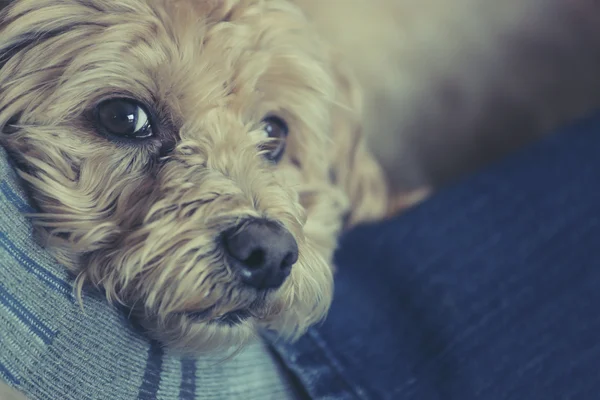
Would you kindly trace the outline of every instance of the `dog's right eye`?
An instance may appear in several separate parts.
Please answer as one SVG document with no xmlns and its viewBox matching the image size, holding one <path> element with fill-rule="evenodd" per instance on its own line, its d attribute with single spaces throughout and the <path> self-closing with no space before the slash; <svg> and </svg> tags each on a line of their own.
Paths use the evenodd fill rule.
<svg viewBox="0 0 600 400">
<path fill-rule="evenodd" d="M 284 120 L 275 116 L 268 116 L 263 121 L 264 125 L 263 130 L 265 137 L 268 141 L 261 146 L 265 158 L 272 162 L 276 163 L 280 161 L 285 151 L 286 145 L 286 139 L 288 135 L 288 126 Z"/>
<path fill-rule="evenodd" d="M 152 126 L 148 114 L 140 103 L 127 99 L 110 99 L 102 102 L 96 107 L 95 116 L 97 125 L 101 133 L 125 138 L 140 139 L 145 139 L 153 136 Z"/>
</svg>

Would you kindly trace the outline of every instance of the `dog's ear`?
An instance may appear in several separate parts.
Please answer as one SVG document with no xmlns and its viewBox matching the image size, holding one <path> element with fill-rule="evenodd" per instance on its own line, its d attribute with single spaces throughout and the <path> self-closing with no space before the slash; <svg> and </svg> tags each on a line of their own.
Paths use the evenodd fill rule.
<svg viewBox="0 0 600 400">
<path fill-rule="evenodd" d="M 348 196 L 351 206 L 348 224 L 352 225 L 361 222 L 379 219 L 385 215 L 388 207 L 388 191 L 386 182 L 381 168 L 368 149 L 362 130 L 362 96 L 360 89 L 353 76 L 339 59 L 334 59 L 332 65 L 337 91 L 336 105 L 334 105 L 332 126 L 333 158 L 331 168 L 331 179 L 333 183 L 340 186 Z"/>
<path fill-rule="evenodd" d="M 20 52 L 33 44 L 44 40 L 66 31 L 70 27 L 60 27 L 46 30 L 42 29 L 23 33 L 19 36 L 7 37 L 3 34 L 6 26 L 14 21 L 15 16 L 11 16 L 12 5 L 16 2 L 13 0 L 0 0 L 0 76 L 2 76 L 2 71 L 9 60 L 16 56 Z M 10 111 L 7 115 L 6 106 L 0 110 L 0 134 L 12 134 L 17 130 L 13 127 L 19 122 L 21 115 L 18 111 Z"/>
<path fill-rule="evenodd" d="M 0 0 L 0 35 L 6 24 L 8 19 L 9 7 L 8 7 L 14 0 Z M 0 37 L 0 69 L 1 69 L 14 52 L 10 48 Z"/>
<path fill-rule="evenodd" d="M 24 33 L 18 36 L 14 36 L 6 39 L 3 34 L 5 27 L 13 22 L 15 17 L 10 15 L 12 7 L 9 7 L 15 2 L 8 0 L 0 0 L 0 69 L 2 69 L 7 62 L 23 49 L 35 43 L 40 42 L 67 31 L 77 25 L 69 26 L 64 26 L 60 25 L 51 29 L 44 29 L 41 27 L 37 30 Z"/>
<path fill-rule="evenodd" d="M 25 44 L 25 40 L 19 44 L 6 42 L 0 39 L 0 71 L 3 68 L 7 61 L 19 51 Z M 2 31 L 7 22 L 9 10 L 9 5 L 15 0 L 0 0 L 0 37 L 1 39 Z M 0 126 L 0 134 L 11 134 L 15 132 L 14 125 L 19 121 L 19 115 L 10 117 L 9 121 Z"/>
</svg>

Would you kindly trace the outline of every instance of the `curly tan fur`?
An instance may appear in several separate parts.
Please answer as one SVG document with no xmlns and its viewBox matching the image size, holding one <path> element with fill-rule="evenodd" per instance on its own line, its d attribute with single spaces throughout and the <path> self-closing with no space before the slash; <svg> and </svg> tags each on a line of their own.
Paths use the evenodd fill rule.
<svg viewBox="0 0 600 400">
<path fill-rule="evenodd" d="M 362 139 L 360 94 L 350 75 L 295 5 L 285 0 L 17 0 L 1 13 L 0 127 L 0 143 L 8 150 L 40 211 L 33 219 L 45 243 L 59 261 L 76 275 L 79 291 L 88 283 L 103 288 L 109 301 L 127 305 L 153 336 L 172 346 L 195 351 L 242 344 L 265 327 L 292 339 L 325 316 L 332 297 L 332 254 L 345 217 L 353 223 L 382 216 L 387 206 L 386 189 L 379 167 L 367 151 Z M 228 265 L 220 239 L 223 232 L 252 217 L 269 219 L 286 228 L 299 244 L 299 258 L 285 284 L 276 291 L 261 292 L 244 287 Z M 102 99 L 122 96 L 139 100 L 155 113 L 160 135 L 141 144 L 109 140 L 96 132 L 89 113 Z M 261 120 L 272 113 L 286 119 L 290 132 L 285 157 L 276 167 L 261 158 Z M 215 323 L 223 314 L 240 309 L 250 310 L 253 317 L 233 326 Z M 202 312 L 202 320 L 189 318 L 189 312 Z"/>
</svg>

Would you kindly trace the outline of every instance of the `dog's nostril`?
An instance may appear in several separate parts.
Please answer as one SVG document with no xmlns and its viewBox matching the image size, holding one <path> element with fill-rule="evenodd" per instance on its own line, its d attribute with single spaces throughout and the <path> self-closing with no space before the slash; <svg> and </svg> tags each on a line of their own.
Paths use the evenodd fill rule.
<svg viewBox="0 0 600 400">
<path fill-rule="evenodd" d="M 291 269 L 292 265 L 297 261 L 297 254 L 288 253 L 282 262 L 280 266 L 281 269 L 283 270 L 287 269 Z"/>
<path fill-rule="evenodd" d="M 265 263 L 265 252 L 261 249 L 257 249 L 259 250 L 254 250 L 247 259 L 243 260 L 244 264 L 250 268 L 254 269 L 259 268 Z"/>
<path fill-rule="evenodd" d="M 247 222 L 223 234 L 223 243 L 229 264 L 244 283 L 257 289 L 262 290 L 276 288 L 282 285 L 291 272 L 291 268 L 298 258 L 298 247 L 296 241 L 289 231 L 279 225 L 269 221 L 256 219 Z"/>
</svg>

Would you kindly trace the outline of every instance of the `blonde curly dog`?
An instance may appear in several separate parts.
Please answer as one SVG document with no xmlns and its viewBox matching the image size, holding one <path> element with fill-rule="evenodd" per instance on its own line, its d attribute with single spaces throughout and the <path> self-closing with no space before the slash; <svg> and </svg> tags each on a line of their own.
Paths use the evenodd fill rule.
<svg viewBox="0 0 600 400">
<path fill-rule="evenodd" d="M 364 145 L 361 124 L 362 93 L 343 60 L 324 42 L 297 4 L 284 0 L 15 0 L 0 15 L 0 144 L 9 152 L 39 212 L 32 217 L 44 245 L 74 274 L 79 294 L 87 284 L 101 288 L 111 303 L 126 305 L 153 337 L 175 348 L 196 351 L 242 345 L 263 329 L 275 330 L 284 338 L 295 338 L 326 315 L 333 293 L 332 257 L 337 238 L 344 225 L 381 218 L 389 206 L 386 184 L 379 167 Z"/>
</svg>

